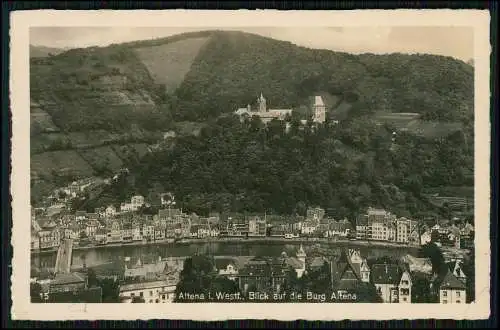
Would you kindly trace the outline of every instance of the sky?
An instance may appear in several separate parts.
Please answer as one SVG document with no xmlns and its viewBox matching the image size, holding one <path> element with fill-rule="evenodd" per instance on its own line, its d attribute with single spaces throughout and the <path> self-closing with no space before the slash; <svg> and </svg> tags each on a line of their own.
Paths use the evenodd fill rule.
<svg viewBox="0 0 500 330">
<path fill-rule="evenodd" d="M 328 49 L 356 54 L 363 53 L 370 53 L 381 54 L 398 52 L 403 53 L 425 53 L 438 55 L 449 56 L 466 61 L 474 58 L 473 28 L 469 27 L 452 26 L 440 27 L 396 27 L 312 27 L 308 28 L 278 27 L 221 28 L 213 27 L 202 28 L 166 27 L 32 27 L 30 31 L 30 44 L 58 48 L 79 48 L 93 46 L 104 46 L 114 43 L 161 38 L 181 33 L 215 29 L 228 30 L 237 30 L 257 34 L 275 39 L 289 41 L 295 44 L 311 48 Z"/>
</svg>

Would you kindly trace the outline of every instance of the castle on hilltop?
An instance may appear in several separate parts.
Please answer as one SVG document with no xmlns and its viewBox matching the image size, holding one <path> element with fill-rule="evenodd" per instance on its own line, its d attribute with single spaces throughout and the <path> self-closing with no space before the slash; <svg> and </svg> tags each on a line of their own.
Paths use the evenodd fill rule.
<svg viewBox="0 0 500 330">
<path fill-rule="evenodd" d="M 257 109 L 254 111 L 249 103 L 246 108 L 240 108 L 235 111 L 235 114 L 239 116 L 242 120 L 246 117 L 250 117 L 257 116 L 266 124 L 274 119 L 281 120 L 285 120 L 287 116 L 291 116 L 294 109 L 267 109 L 267 102 L 262 93 L 257 99 Z M 312 108 L 313 118 L 313 122 L 318 123 L 324 123 L 326 118 L 326 107 L 321 96 L 315 96 L 314 101 Z M 305 120 L 300 121 L 304 124 L 308 121 Z"/>
</svg>

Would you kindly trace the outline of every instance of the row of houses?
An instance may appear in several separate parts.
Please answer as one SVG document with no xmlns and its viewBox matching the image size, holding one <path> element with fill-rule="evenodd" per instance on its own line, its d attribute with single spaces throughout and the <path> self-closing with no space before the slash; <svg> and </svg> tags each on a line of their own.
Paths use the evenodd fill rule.
<svg viewBox="0 0 500 330">
<path fill-rule="evenodd" d="M 369 208 L 365 214 L 357 217 L 356 226 L 356 238 L 362 240 L 369 240 L 384 241 L 408 244 L 408 243 L 417 245 L 420 244 L 420 240 L 419 225 L 418 221 L 411 220 L 403 217 L 399 218 L 395 215 L 385 210 L 381 209 Z"/>
<path fill-rule="evenodd" d="M 474 245 L 474 226 L 467 222 L 461 228 L 453 224 L 449 226 L 442 226 L 437 224 L 430 228 L 424 228 L 421 238 L 421 244 L 423 245 L 432 242 L 439 246 L 453 247 L 457 249 L 471 249 Z"/>
<path fill-rule="evenodd" d="M 333 292 L 343 292 L 347 294 L 359 291 L 360 288 L 372 286 L 383 303 L 412 303 L 414 279 L 422 269 L 415 269 L 415 259 L 423 258 L 412 258 L 410 263 L 385 262 L 369 264 L 366 258 L 362 257 L 359 251 L 355 249 L 343 250 L 339 256 L 330 258 L 322 257 L 313 257 L 308 259 L 301 245 L 295 257 L 288 257 L 285 252 L 278 258 L 255 257 L 242 261 L 242 257 L 233 257 L 215 260 L 216 266 L 219 276 L 224 276 L 237 282 L 239 289 L 244 295 L 249 292 L 258 292 L 279 293 L 283 291 L 288 271 L 296 271 L 298 279 L 308 272 L 314 272 L 326 264 L 329 268 L 331 279 L 331 288 Z M 461 261 L 456 260 L 448 263 L 446 272 L 439 275 L 431 274 L 431 267 L 424 270 L 429 279 L 429 288 L 423 288 L 429 292 L 429 302 L 436 302 L 444 304 L 466 303 L 466 276 L 463 271 Z M 425 261 L 430 264 L 429 260 Z"/>
</svg>

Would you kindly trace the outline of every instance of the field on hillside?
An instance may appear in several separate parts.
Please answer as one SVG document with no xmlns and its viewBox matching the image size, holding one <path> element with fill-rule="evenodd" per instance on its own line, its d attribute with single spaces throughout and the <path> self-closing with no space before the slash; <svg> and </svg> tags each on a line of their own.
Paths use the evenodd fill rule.
<svg viewBox="0 0 500 330">
<path fill-rule="evenodd" d="M 118 157 L 111 146 L 106 146 L 98 148 L 79 150 L 80 155 L 96 170 L 104 169 L 108 169 L 114 171 L 119 170 L 123 165 L 122 159 Z"/>
<path fill-rule="evenodd" d="M 30 125 L 31 123 L 30 130 L 31 134 L 38 134 L 42 132 L 56 132 L 60 130 L 54 123 L 50 115 L 46 112 L 41 109 L 36 107 L 32 107 L 30 114 Z"/>
<path fill-rule="evenodd" d="M 137 144 L 115 145 L 112 146 L 112 149 L 117 156 L 124 161 L 126 161 L 132 158 L 133 159 L 138 159 L 144 156 L 148 151 L 148 145 L 144 143 L 137 143 Z"/>
<path fill-rule="evenodd" d="M 55 173 L 60 174 L 71 174 L 79 176 L 91 176 L 94 172 L 91 166 L 74 150 L 69 150 L 65 151 L 56 151 L 33 155 L 31 157 L 31 171 L 36 173 L 39 176 L 44 176 L 46 177 L 51 176 Z"/>
<path fill-rule="evenodd" d="M 157 46 L 137 48 L 136 51 L 141 60 L 147 68 L 156 83 L 165 85 L 167 92 L 172 93 L 181 84 L 185 76 L 189 71 L 194 60 L 202 46 L 209 40 L 209 37 L 203 37 L 199 38 L 191 38 Z"/>
<path fill-rule="evenodd" d="M 447 196 L 460 197 L 473 198 L 474 196 L 474 188 L 472 185 L 471 187 L 467 186 L 454 187 L 450 186 L 444 186 L 442 187 L 432 188 L 428 188 L 424 189 L 424 193 L 430 195 L 434 194 L 438 194 L 440 196 Z"/>
</svg>

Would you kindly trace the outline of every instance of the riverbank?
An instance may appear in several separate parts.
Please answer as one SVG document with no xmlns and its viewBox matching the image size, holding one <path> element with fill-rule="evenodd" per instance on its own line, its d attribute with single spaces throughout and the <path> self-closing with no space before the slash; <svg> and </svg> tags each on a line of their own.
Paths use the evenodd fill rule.
<svg viewBox="0 0 500 330">
<path fill-rule="evenodd" d="M 115 248 L 122 248 L 132 246 L 146 246 L 169 245 L 188 245 L 214 243 L 238 243 L 243 244 L 261 242 L 268 244 L 318 244 L 341 245 L 398 249 L 402 248 L 411 249 L 417 249 L 421 246 L 379 241 L 368 241 L 341 239 L 315 238 L 307 238 L 303 237 L 299 238 L 267 237 L 232 238 L 207 238 L 201 239 L 191 238 L 174 241 L 170 239 L 161 240 L 149 242 L 139 241 L 123 243 L 113 243 L 98 245 L 91 245 L 79 246 L 75 245 L 73 248 L 74 251 L 83 250 L 91 250 Z M 57 249 L 36 250 L 32 250 L 31 255 L 39 255 L 57 253 Z"/>
</svg>

